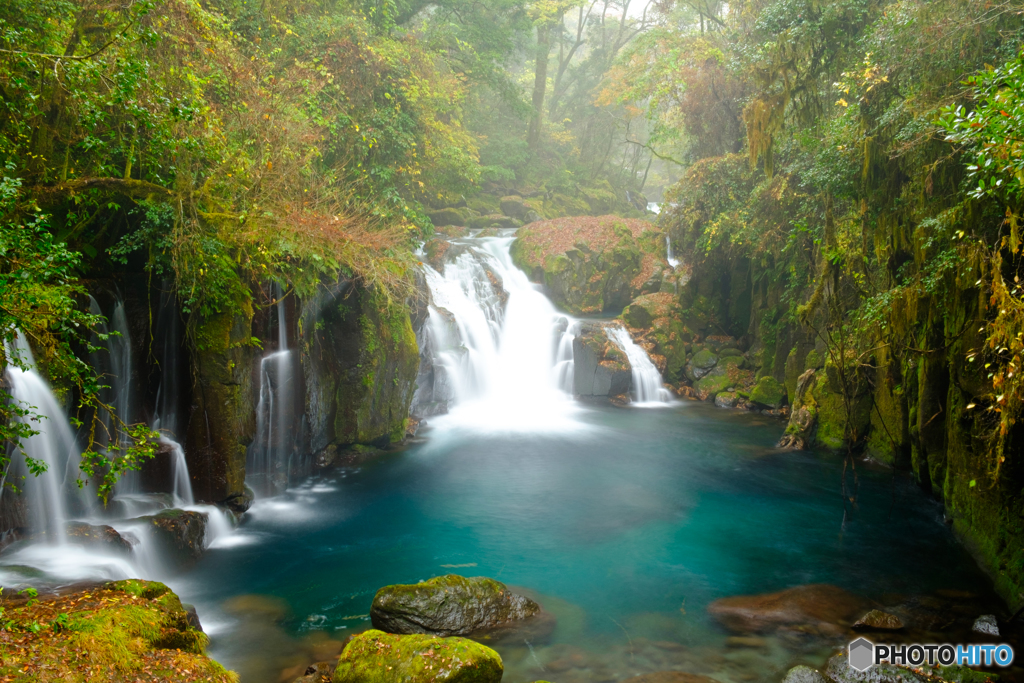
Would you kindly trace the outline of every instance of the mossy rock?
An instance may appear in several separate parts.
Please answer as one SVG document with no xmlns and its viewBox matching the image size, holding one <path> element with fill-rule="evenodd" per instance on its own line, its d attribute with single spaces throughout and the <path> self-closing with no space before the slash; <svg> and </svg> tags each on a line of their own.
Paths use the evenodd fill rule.
<svg viewBox="0 0 1024 683">
<path fill-rule="evenodd" d="M 408 634 L 421 633 L 446 636 L 465 635 L 532 617 L 540 612 L 540 606 L 529 598 L 513 593 L 502 583 L 485 577 L 468 578 L 450 574 L 416 584 L 386 586 L 377 591 L 372 604 L 370 615 L 374 627 L 390 633 Z"/>
<path fill-rule="evenodd" d="M 5 605 L 5 616 L 23 636 L 6 644 L 0 668 L 0 676 L 11 680 L 80 681 L 84 670 L 98 672 L 86 680 L 159 680 L 173 683 L 200 680 L 218 683 L 237 683 L 237 676 L 205 656 L 208 637 L 193 626 L 197 622 L 165 584 L 131 579 L 59 595 L 49 595 L 17 605 Z M 43 625 L 43 630 L 32 632 L 31 624 Z"/>
<path fill-rule="evenodd" d="M 698 381 L 710 373 L 717 365 L 719 361 L 718 356 L 708 349 L 703 348 L 694 353 L 686 365 L 685 371 L 687 378 L 694 382 Z"/>
<path fill-rule="evenodd" d="M 734 380 L 724 369 L 716 368 L 701 379 L 695 382 L 693 386 L 702 400 L 714 400 L 717 395 L 729 388 L 734 386 Z"/>
<path fill-rule="evenodd" d="M 597 217 L 566 218 L 535 222 L 521 229 L 511 248 L 512 260 L 533 279 L 546 285 L 549 295 L 556 304 L 574 315 L 583 315 L 621 311 L 640 294 L 660 290 L 660 282 L 654 284 L 662 266 L 658 256 L 647 251 L 645 244 L 651 236 L 646 233 L 663 237 L 663 233 L 646 221 L 625 219 L 609 215 Z"/>
<path fill-rule="evenodd" d="M 731 347 L 729 348 L 724 348 L 719 351 L 718 355 L 722 357 L 731 357 L 738 356 L 742 357 L 744 355 L 743 352 L 736 348 Z"/>
<path fill-rule="evenodd" d="M 369 630 L 358 635 L 345 647 L 334 673 L 334 683 L 433 683 L 438 680 L 447 683 L 500 683 L 503 673 L 503 663 L 497 652 L 472 640 L 456 637 L 443 638 L 425 635 L 396 635 L 377 630 Z"/>
<path fill-rule="evenodd" d="M 770 376 L 762 376 L 758 381 L 750 394 L 750 400 L 755 403 L 773 408 L 777 408 L 781 406 L 786 399 L 786 389 L 776 380 Z"/>
<path fill-rule="evenodd" d="M 432 223 L 436 226 L 465 226 L 465 217 L 457 208 L 445 208 L 426 212 Z"/>
<path fill-rule="evenodd" d="M 500 204 L 501 212 L 505 215 L 520 220 L 524 220 L 529 212 L 533 211 L 533 207 L 525 200 L 521 197 L 516 195 L 501 197 Z"/>
<path fill-rule="evenodd" d="M 500 208 L 498 198 L 491 195 L 482 194 L 476 197 L 467 199 L 467 207 L 482 215 L 497 213 Z"/>
<path fill-rule="evenodd" d="M 746 360 L 743 356 L 730 355 L 728 356 L 720 356 L 717 364 L 724 367 L 745 368 L 747 364 Z"/>
<path fill-rule="evenodd" d="M 804 370 L 811 369 L 818 369 L 824 366 L 824 357 L 816 349 L 812 349 L 807 355 L 805 359 Z"/>
</svg>

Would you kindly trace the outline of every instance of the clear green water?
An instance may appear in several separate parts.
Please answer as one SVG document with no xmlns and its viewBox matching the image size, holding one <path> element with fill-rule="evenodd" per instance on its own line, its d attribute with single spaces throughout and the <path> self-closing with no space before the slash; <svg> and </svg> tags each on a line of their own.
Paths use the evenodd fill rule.
<svg viewBox="0 0 1024 683">
<path fill-rule="evenodd" d="M 386 584 L 414 582 L 450 572 L 491 577 L 530 590 L 559 621 L 551 637 L 496 644 L 506 663 L 505 681 L 615 681 L 652 670 L 680 669 L 709 674 L 722 681 L 780 680 L 780 673 L 798 661 L 821 664 L 828 643 L 769 639 L 762 648 L 725 648 L 726 634 L 705 616 L 706 604 L 719 597 L 776 590 L 813 582 L 832 583 L 876 599 L 887 594 L 920 594 L 941 588 L 988 592 L 988 583 L 942 522 L 940 509 L 908 480 L 858 462 L 859 500 L 844 528 L 840 486 L 841 459 L 835 455 L 774 450 L 783 425 L 778 421 L 695 403 L 682 403 L 663 410 L 581 407 L 575 431 L 534 435 L 478 432 L 439 427 L 427 431 L 424 442 L 379 458 L 355 470 L 338 471 L 276 499 L 258 502 L 244 528 L 224 547 L 211 549 L 195 569 L 172 585 L 196 604 L 213 637 L 212 656 L 242 673 L 244 683 L 283 680 L 295 672 L 283 671 L 330 655 L 347 634 L 370 627 L 366 616 L 376 589 Z M 277 598 L 272 600 L 237 597 L 253 594 Z"/>
</svg>

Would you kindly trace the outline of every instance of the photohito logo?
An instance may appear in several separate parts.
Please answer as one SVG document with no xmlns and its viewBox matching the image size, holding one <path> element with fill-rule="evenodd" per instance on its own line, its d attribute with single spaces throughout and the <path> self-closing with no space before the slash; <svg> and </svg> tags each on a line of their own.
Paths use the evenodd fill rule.
<svg viewBox="0 0 1024 683">
<path fill-rule="evenodd" d="M 956 664 L 971 666 L 994 666 L 1006 667 L 1012 664 L 1014 657 L 1014 652 L 1011 646 L 1004 644 L 993 645 L 989 644 L 956 645 L 948 644 L 876 644 L 862 637 L 848 643 L 848 665 L 857 671 L 862 672 L 877 664 L 885 663 L 914 666 L 939 664 L 945 666 Z"/>
</svg>

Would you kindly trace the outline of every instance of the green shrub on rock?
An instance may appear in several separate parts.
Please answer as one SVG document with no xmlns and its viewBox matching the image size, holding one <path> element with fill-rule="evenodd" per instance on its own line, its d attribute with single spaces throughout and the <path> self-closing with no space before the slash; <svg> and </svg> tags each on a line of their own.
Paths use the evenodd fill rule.
<svg viewBox="0 0 1024 683">
<path fill-rule="evenodd" d="M 503 662 L 496 651 L 466 638 L 454 637 L 443 638 L 425 635 L 395 635 L 376 630 L 370 630 L 358 635 L 345 647 L 334 673 L 334 683 L 425 683 L 442 680 L 448 683 L 500 683 L 503 673 Z"/>
</svg>

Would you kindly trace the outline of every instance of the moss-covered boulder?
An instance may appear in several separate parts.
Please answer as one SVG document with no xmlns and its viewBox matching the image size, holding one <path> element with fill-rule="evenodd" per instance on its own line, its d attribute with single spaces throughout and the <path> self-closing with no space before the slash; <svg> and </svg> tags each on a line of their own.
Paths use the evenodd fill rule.
<svg viewBox="0 0 1024 683">
<path fill-rule="evenodd" d="M 719 359 L 710 349 L 700 349 L 694 353 L 685 367 L 685 373 L 688 379 L 692 382 L 698 381 L 707 375 L 717 366 Z"/>
<path fill-rule="evenodd" d="M 641 293 L 658 291 L 660 287 L 659 275 L 664 267 L 664 238 L 662 233 L 646 221 L 608 216 L 594 217 L 564 218 L 533 223 L 521 230 L 511 249 L 513 261 L 536 281 L 545 284 L 552 299 L 557 305 L 576 315 L 620 311 Z"/>
<path fill-rule="evenodd" d="M 772 408 L 778 408 L 786 401 L 786 389 L 780 383 L 770 376 L 763 376 L 758 381 L 754 388 L 750 393 L 750 400 L 754 403 Z"/>
<path fill-rule="evenodd" d="M 334 683 L 433 683 L 437 681 L 448 683 L 500 683 L 503 673 L 503 663 L 497 652 L 471 640 L 456 637 L 442 638 L 424 635 L 395 635 L 376 630 L 370 630 L 358 635 L 345 647 L 334 674 Z"/>
<path fill-rule="evenodd" d="M 416 584 L 386 586 L 377 591 L 370 612 L 373 627 L 389 633 L 406 634 L 420 633 L 445 636 L 465 635 L 523 620 L 538 614 L 542 610 L 534 600 L 512 593 L 503 583 L 484 577 L 468 578 L 452 574 L 438 577 Z"/>
<path fill-rule="evenodd" d="M 252 370 L 259 350 L 252 344 L 254 311 L 250 296 L 240 294 L 232 305 L 219 313 L 196 317 L 194 332 L 192 406 L 185 449 L 193 491 L 197 501 L 223 502 L 241 511 L 248 507 L 245 486 L 245 470 L 247 446 L 252 441 L 256 428 L 255 408 L 256 404 Z"/>
<path fill-rule="evenodd" d="M 729 375 L 724 367 L 714 369 L 692 385 L 701 400 L 710 401 L 714 401 L 718 394 L 734 386 L 735 382 Z"/>
<path fill-rule="evenodd" d="M 692 335 L 681 321 L 681 310 L 676 297 L 666 291 L 641 295 L 634 300 L 623 311 L 622 318 L 631 329 L 631 337 L 649 342 L 653 345 L 652 353 L 665 357 L 665 366 L 663 372 L 664 378 L 670 382 L 677 382 L 682 378 L 686 363 L 686 346 L 692 339 Z"/>
<path fill-rule="evenodd" d="M 5 643 L 4 656 L 0 664 L 0 678 L 17 681 L 158 680 L 174 683 L 199 680 L 217 683 L 237 683 L 237 677 L 206 656 L 207 636 L 195 627 L 196 622 L 174 593 L 163 583 L 134 580 L 125 580 L 56 595 L 41 595 L 32 601 L 18 595 L 3 598 L 4 618 L 12 623 L 6 630 L 19 632 L 20 636 Z"/>
<path fill-rule="evenodd" d="M 812 390 L 816 382 L 816 373 L 815 369 L 808 369 L 798 379 L 796 390 L 791 405 L 791 412 L 785 433 L 778 443 L 778 447 L 800 450 L 809 448 L 813 444 L 817 421 L 817 405 Z"/>
<path fill-rule="evenodd" d="M 632 368 L 626 356 L 617 345 L 612 342 L 605 331 L 605 325 L 598 323 L 582 323 L 580 333 L 573 339 L 573 390 L 575 395 L 585 398 L 592 397 L 612 397 L 627 394 L 630 390 L 632 382 Z"/>
<path fill-rule="evenodd" d="M 443 208 L 438 210 L 427 211 L 427 215 L 435 226 L 465 226 L 465 218 L 459 210 L 455 208 Z"/>
<path fill-rule="evenodd" d="M 310 450 L 317 455 L 330 446 L 340 447 L 358 444 L 386 445 L 404 438 L 419 362 L 418 348 L 408 309 L 399 302 L 387 303 L 382 295 L 347 282 L 340 282 L 304 303 L 302 318 L 302 366 L 306 389 L 305 412 L 310 432 Z"/>
<path fill-rule="evenodd" d="M 519 220 L 525 220 L 529 212 L 533 211 L 533 206 L 521 197 L 516 195 L 501 197 L 499 205 L 503 214 Z"/>
</svg>

